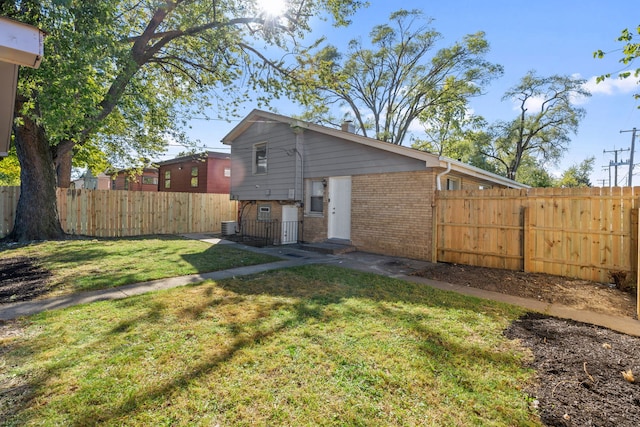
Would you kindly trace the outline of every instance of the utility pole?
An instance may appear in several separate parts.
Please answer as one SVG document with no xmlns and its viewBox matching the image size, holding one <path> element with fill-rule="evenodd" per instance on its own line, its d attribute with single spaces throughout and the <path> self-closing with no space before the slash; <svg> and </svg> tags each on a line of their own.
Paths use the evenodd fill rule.
<svg viewBox="0 0 640 427">
<path fill-rule="evenodd" d="M 603 150 L 603 154 L 606 153 L 614 153 L 615 157 L 615 161 L 610 161 L 609 167 L 614 166 L 614 172 L 615 179 L 614 177 L 613 187 L 618 186 L 618 166 L 627 165 L 628 163 L 624 161 L 618 161 L 618 154 L 619 152 L 630 151 L 630 149 L 616 149 L 612 150 Z M 611 180 L 610 183 L 611 185 Z"/>
<path fill-rule="evenodd" d="M 637 131 L 635 127 L 631 130 L 621 130 L 620 133 L 624 133 L 631 132 L 632 134 L 632 138 L 630 151 L 629 168 L 628 182 L 628 186 L 632 187 L 632 181 L 634 162 L 635 140 Z"/>
<path fill-rule="evenodd" d="M 607 185 L 608 180 L 606 179 L 598 179 L 597 181 L 600 185 L 600 187 L 605 187 L 606 183 Z"/>
<path fill-rule="evenodd" d="M 605 166 L 601 169 L 604 171 L 604 170 L 608 170 L 609 177 L 608 180 L 609 187 L 613 186 L 612 185 L 611 174 L 611 165 L 607 166 Z"/>
</svg>

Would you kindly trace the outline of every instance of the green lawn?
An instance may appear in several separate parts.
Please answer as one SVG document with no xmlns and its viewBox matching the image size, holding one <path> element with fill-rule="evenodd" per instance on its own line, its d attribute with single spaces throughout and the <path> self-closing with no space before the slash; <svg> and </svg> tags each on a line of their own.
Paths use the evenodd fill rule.
<svg viewBox="0 0 640 427">
<path fill-rule="evenodd" d="M 25 334 L 0 340 L 0 383 L 5 391 L 0 397 L 0 421 L 3 425 L 222 426 L 541 426 L 522 389 L 533 373 L 524 367 L 530 356 L 501 333 L 522 312 L 514 307 L 440 291 L 419 284 L 328 266 L 308 266 L 215 282 L 211 282 L 114 301 L 97 303 L 36 315 L 24 320 Z"/>
<path fill-rule="evenodd" d="M 116 239 L 87 239 L 43 242 L 0 251 L 0 258 L 19 257 L 26 256 L 34 259 L 38 266 L 48 270 L 52 273 L 48 291 L 40 297 L 55 296 L 77 292 L 107 288 L 169 277 L 208 272 L 280 260 L 271 256 L 258 254 L 233 248 L 226 245 L 212 245 L 204 242 L 171 236 Z"/>
</svg>

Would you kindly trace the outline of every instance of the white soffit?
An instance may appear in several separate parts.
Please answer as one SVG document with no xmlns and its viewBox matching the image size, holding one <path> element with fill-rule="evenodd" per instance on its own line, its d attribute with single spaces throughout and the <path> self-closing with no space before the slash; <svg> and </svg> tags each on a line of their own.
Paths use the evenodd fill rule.
<svg viewBox="0 0 640 427">
<path fill-rule="evenodd" d="M 35 27 L 5 18 L 0 17 L 0 61 L 34 68 L 38 68 L 42 59 L 44 46 L 44 32 Z"/>
<path fill-rule="evenodd" d="M 8 154 L 12 129 L 13 115 L 16 92 L 18 70 L 18 66 L 14 64 L 5 62 L 0 62 L 0 86 L 4 95 L 0 97 L 0 157 L 6 157 Z"/>
<path fill-rule="evenodd" d="M 0 91 L 2 95 L 0 99 L 0 158 L 8 155 L 12 130 L 13 115 L 16 93 L 18 66 L 27 66 L 33 68 L 38 68 L 41 62 L 43 54 L 45 33 L 35 27 L 2 17 L 0 17 Z"/>
</svg>

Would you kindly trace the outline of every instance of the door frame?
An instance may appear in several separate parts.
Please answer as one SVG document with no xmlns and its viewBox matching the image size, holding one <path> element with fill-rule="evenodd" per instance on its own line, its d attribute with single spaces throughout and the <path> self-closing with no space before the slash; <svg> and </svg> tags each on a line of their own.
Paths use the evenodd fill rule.
<svg viewBox="0 0 640 427">
<path fill-rule="evenodd" d="M 327 227 L 327 233 L 328 239 L 337 239 L 350 241 L 351 237 L 351 176 L 341 176 L 339 177 L 329 177 L 329 184 L 328 216 Z"/>
<path fill-rule="evenodd" d="M 299 211 L 298 207 L 291 205 L 283 205 L 282 208 L 281 233 L 281 244 L 293 244 L 298 242 L 298 220 Z"/>
</svg>

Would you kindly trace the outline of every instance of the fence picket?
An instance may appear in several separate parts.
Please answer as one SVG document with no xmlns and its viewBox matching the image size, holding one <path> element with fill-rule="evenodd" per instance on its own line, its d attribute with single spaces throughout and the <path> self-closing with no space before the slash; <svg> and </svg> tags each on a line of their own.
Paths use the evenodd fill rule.
<svg viewBox="0 0 640 427">
<path fill-rule="evenodd" d="M 636 274 L 638 261 L 638 215 L 640 187 L 630 188 L 545 189 L 541 188 L 521 190 L 440 191 L 436 198 L 437 222 L 435 226 L 437 261 L 521 270 L 560 275 L 608 283 L 611 271 L 621 271 Z"/>
<path fill-rule="evenodd" d="M 114 237 L 161 234 L 220 232 L 222 221 L 231 221 L 236 220 L 237 202 L 230 200 L 228 194 L 150 192 L 130 191 L 57 189 L 58 211 L 62 228 L 66 233 L 99 237 Z M 9 234 L 13 227 L 16 209 L 20 191 L 19 187 L 0 187 L 0 214 L 2 218 L 0 233 L 0 238 Z"/>
</svg>

